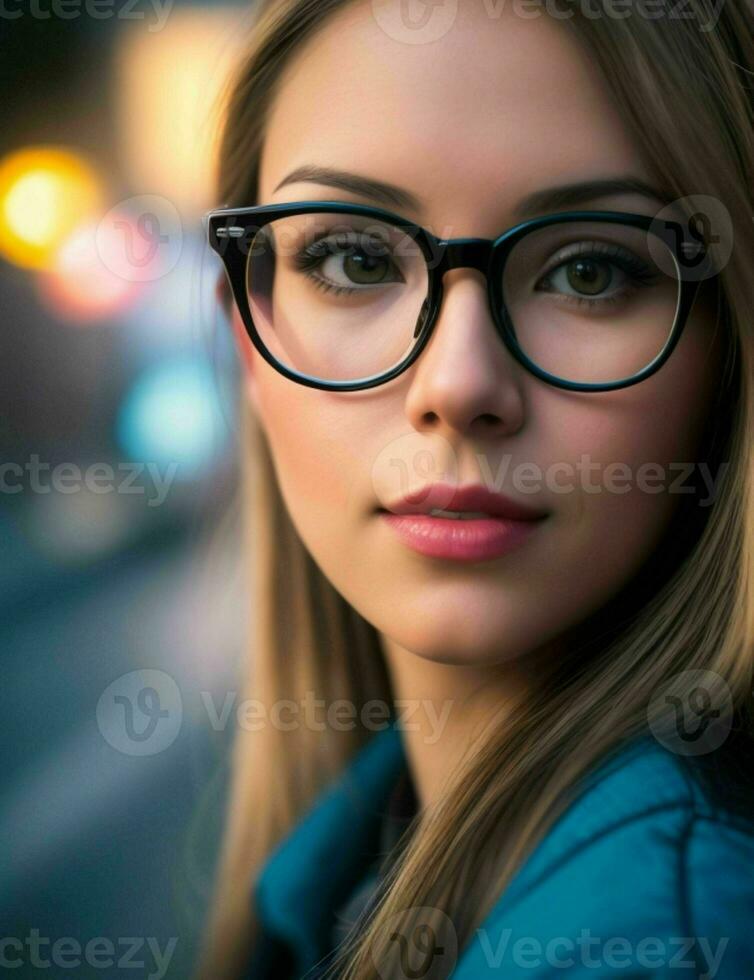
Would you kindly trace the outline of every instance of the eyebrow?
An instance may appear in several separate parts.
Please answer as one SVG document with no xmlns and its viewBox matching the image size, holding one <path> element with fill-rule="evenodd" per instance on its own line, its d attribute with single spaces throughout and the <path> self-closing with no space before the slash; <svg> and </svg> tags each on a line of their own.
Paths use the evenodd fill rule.
<svg viewBox="0 0 754 980">
<path fill-rule="evenodd" d="M 288 184 L 299 182 L 312 182 L 330 186 L 368 198 L 390 207 L 420 211 L 422 207 L 420 199 L 408 191 L 395 185 L 349 172 L 322 166 L 304 165 L 295 169 L 278 184 L 275 191 Z"/>
<path fill-rule="evenodd" d="M 542 213 L 578 207 L 598 198 L 622 195 L 638 195 L 650 198 L 662 206 L 671 203 L 673 197 L 633 175 L 592 179 L 545 188 L 533 192 L 519 201 L 512 212 L 514 217 L 522 219 Z M 417 212 L 422 212 L 423 204 L 421 199 L 409 191 L 396 185 L 339 169 L 321 166 L 304 165 L 295 169 L 278 184 L 275 191 L 288 184 L 299 182 L 311 182 L 333 187 L 367 198 L 384 206 Z"/>
</svg>

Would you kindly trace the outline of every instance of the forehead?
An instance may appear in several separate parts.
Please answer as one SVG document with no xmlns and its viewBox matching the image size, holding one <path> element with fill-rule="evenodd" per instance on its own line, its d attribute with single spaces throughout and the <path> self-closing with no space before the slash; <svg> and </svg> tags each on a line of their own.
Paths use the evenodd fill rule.
<svg viewBox="0 0 754 980">
<path fill-rule="evenodd" d="M 309 164 L 346 169 L 405 187 L 421 199 L 422 208 L 409 216 L 422 220 L 474 222 L 474 233 L 481 234 L 480 222 L 501 221 L 523 195 L 541 186 L 629 173 L 648 180 L 649 174 L 599 72 L 564 24 L 551 19 L 542 9 L 537 17 L 521 17 L 514 7 L 460 0 L 455 20 L 441 36 L 425 43 L 410 43 L 378 21 L 371 2 L 351 2 L 327 20 L 316 36 L 305 41 L 286 67 L 269 116 L 261 162 L 260 201 L 311 198 L 357 200 L 353 194 L 308 184 L 289 185 L 275 195 L 274 188 L 292 169 Z"/>
</svg>

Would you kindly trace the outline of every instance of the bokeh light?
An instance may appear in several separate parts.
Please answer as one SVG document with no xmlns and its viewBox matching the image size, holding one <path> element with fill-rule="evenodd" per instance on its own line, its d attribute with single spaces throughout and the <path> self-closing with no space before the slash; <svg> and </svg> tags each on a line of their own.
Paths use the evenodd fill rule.
<svg viewBox="0 0 754 980">
<path fill-rule="evenodd" d="M 38 283 L 41 300 L 57 318 L 80 326 L 109 317 L 128 308 L 138 297 L 143 290 L 143 283 L 133 281 L 126 275 L 117 271 L 118 261 L 122 261 L 123 250 L 120 237 L 113 225 L 109 224 L 104 229 L 93 223 L 78 227 L 62 245 L 52 260 L 51 269 L 40 273 Z M 103 247 L 108 250 L 108 256 L 103 256 Z M 124 216 L 124 221 L 132 220 Z"/>
<path fill-rule="evenodd" d="M 118 438 L 123 449 L 132 460 L 154 463 L 165 471 L 174 463 L 176 479 L 193 479 L 198 477 L 228 445 L 229 431 L 220 400 L 217 381 L 209 362 L 198 356 L 190 355 L 171 359 L 146 369 L 137 379 L 121 406 L 116 425 Z"/>
<path fill-rule="evenodd" d="M 147 188 L 170 199 L 184 216 L 197 215 L 216 204 L 214 197 L 214 156 L 218 122 L 221 116 L 226 83 L 241 54 L 245 37 L 239 29 L 239 13 L 236 8 L 219 5 L 175 8 L 159 31 L 145 31 L 140 23 L 121 32 L 116 62 L 117 120 L 120 139 L 119 158 L 133 186 Z"/>
<path fill-rule="evenodd" d="M 11 262 L 25 268 L 46 268 L 54 254 L 76 226 L 86 218 L 95 216 L 102 203 L 103 193 L 96 171 L 80 155 L 62 147 L 35 146 L 14 152 L 0 161 L 0 252 Z"/>
</svg>

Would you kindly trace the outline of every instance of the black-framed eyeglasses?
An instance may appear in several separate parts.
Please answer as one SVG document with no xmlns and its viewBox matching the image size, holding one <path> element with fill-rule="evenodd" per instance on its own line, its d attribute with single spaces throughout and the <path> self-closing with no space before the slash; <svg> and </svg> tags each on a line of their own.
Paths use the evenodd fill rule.
<svg viewBox="0 0 754 980">
<path fill-rule="evenodd" d="M 441 307 L 445 272 L 467 266 L 485 274 L 491 319 L 503 344 L 519 364 L 546 383 L 574 391 L 605 391 L 634 385 L 658 371 L 677 345 L 702 280 L 708 253 L 697 231 L 686 222 L 615 211 L 567 211 L 534 218 L 511 227 L 495 239 L 469 238 L 441 239 L 410 220 L 381 208 L 336 201 L 304 201 L 209 211 L 206 217 L 209 244 L 222 257 L 232 294 L 253 345 L 269 364 L 293 382 L 324 390 L 351 391 L 374 387 L 396 378 L 417 359 L 431 337 Z"/>
</svg>

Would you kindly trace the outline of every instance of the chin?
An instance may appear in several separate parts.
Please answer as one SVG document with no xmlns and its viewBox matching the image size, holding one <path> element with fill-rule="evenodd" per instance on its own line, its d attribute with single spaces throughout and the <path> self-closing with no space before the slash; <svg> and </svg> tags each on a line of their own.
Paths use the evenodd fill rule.
<svg viewBox="0 0 754 980">
<path fill-rule="evenodd" d="M 508 643 L 501 643 L 501 633 L 505 636 L 505 630 L 498 625 L 493 636 L 487 640 L 482 636 L 468 634 L 453 641 L 446 630 L 434 637 L 425 635 L 418 638 L 415 634 L 398 638 L 393 630 L 392 634 L 401 647 L 423 660 L 459 667 L 490 667 L 513 661 L 518 657 L 525 656 L 520 646 L 515 648 Z"/>
</svg>

